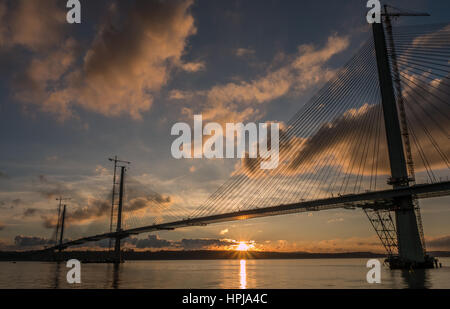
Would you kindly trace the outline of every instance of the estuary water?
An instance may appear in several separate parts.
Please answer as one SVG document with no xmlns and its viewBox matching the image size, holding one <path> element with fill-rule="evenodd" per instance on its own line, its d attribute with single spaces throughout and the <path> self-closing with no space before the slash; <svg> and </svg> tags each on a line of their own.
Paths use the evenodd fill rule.
<svg viewBox="0 0 450 309">
<path fill-rule="evenodd" d="M 320 288 L 330 289 L 339 288 L 349 289 L 362 288 L 386 288 L 391 289 L 414 288 L 450 288 L 450 258 L 439 258 L 443 268 L 435 269 L 410 271 L 393 270 L 383 267 L 381 271 L 381 284 L 369 284 L 366 280 L 367 269 L 366 267 L 367 259 L 307 259 L 285 260 L 194 260 L 148 261 L 129 261 L 117 266 L 110 264 L 81 264 L 81 284 L 68 284 L 66 278 L 67 270 L 65 263 L 37 262 L 0 262 L 0 288 L 43 288 L 47 289 L 58 288 L 105 288 L 109 289 L 120 288 L 148 288 L 152 289 L 165 288 L 187 289 L 192 288 L 247 289 L 255 288 L 292 289 L 299 288 L 303 289 Z"/>
</svg>

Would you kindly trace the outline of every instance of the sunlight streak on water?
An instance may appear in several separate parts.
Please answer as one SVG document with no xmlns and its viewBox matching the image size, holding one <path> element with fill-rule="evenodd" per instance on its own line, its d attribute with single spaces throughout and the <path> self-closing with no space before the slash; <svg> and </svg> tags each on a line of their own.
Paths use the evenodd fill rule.
<svg viewBox="0 0 450 309">
<path fill-rule="evenodd" d="M 247 260 L 243 259 L 241 260 L 240 261 L 240 288 L 242 289 L 246 289 L 247 283 L 246 266 L 246 261 Z"/>
</svg>

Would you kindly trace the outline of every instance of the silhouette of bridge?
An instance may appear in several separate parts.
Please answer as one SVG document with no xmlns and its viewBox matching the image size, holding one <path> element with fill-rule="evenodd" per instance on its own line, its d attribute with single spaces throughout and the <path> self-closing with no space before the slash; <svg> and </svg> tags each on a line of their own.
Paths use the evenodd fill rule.
<svg viewBox="0 0 450 309">
<path fill-rule="evenodd" d="M 338 208 L 363 209 L 385 248 L 392 268 L 433 267 L 433 258 L 427 257 L 418 200 L 450 195 L 450 184 L 448 180 L 450 143 L 450 84 L 449 80 L 450 66 L 450 24 L 393 27 L 391 19 L 401 16 L 425 16 L 385 6 L 382 24 L 372 24 L 372 36 L 346 65 L 338 71 L 315 96 L 302 107 L 286 125 L 280 136 L 280 166 L 271 172 L 259 169 L 259 159 L 245 159 L 229 180 L 210 196 L 205 203 L 187 217 L 181 218 L 175 215 L 173 219 L 124 229 L 122 225 L 123 218 L 126 162 L 115 161 L 113 197 L 110 227 L 109 232 L 63 242 L 65 208 L 58 216 L 59 244 L 46 250 L 61 250 L 86 243 L 109 239 L 115 240 L 116 258 L 120 262 L 121 240 L 136 234 L 194 226 L 202 226 L 214 223 L 304 212 L 318 211 Z M 150 200 L 155 205 L 164 209 L 163 202 L 154 195 Z M 116 167 L 120 167 L 120 182 L 116 182 Z M 113 220 L 117 228 L 113 232 Z"/>
</svg>

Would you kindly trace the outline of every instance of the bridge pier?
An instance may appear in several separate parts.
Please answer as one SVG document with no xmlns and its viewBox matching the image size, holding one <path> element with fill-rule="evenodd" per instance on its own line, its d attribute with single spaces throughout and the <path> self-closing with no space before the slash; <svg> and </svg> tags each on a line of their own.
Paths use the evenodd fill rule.
<svg viewBox="0 0 450 309">
<path fill-rule="evenodd" d="M 385 34 L 382 22 L 372 24 L 379 78 L 385 126 L 389 156 L 391 173 L 392 176 L 389 182 L 394 189 L 408 187 L 411 180 L 408 175 L 403 143 L 402 133 L 400 125 L 397 104 L 395 96 L 390 64 L 387 51 Z M 426 256 L 419 229 L 418 220 L 415 213 L 415 207 L 412 195 L 407 196 L 394 199 L 394 204 L 395 220 L 398 248 L 398 256 L 389 256 L 388 261 L 391 268 L 428 268 L 430 258 Z M 385 15 L 386 21 L 390 26 L 389 16 Z M 431 260 L 431 268 L 434 264 Z"/>
</svg>

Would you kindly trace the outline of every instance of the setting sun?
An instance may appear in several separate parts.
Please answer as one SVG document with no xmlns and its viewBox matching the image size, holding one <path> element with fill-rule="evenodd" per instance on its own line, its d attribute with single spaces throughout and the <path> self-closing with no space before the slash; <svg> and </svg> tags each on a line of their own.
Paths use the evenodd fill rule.
<svg viewBox="0 0 450 309">
<path fill-rule="evenodd" d="M 237 245 L 236 250 L 239 251 L 247 251 L 253 247 L 253 244 L 250 244 L 243 241 L 240 241 Z"/>
</svg>

